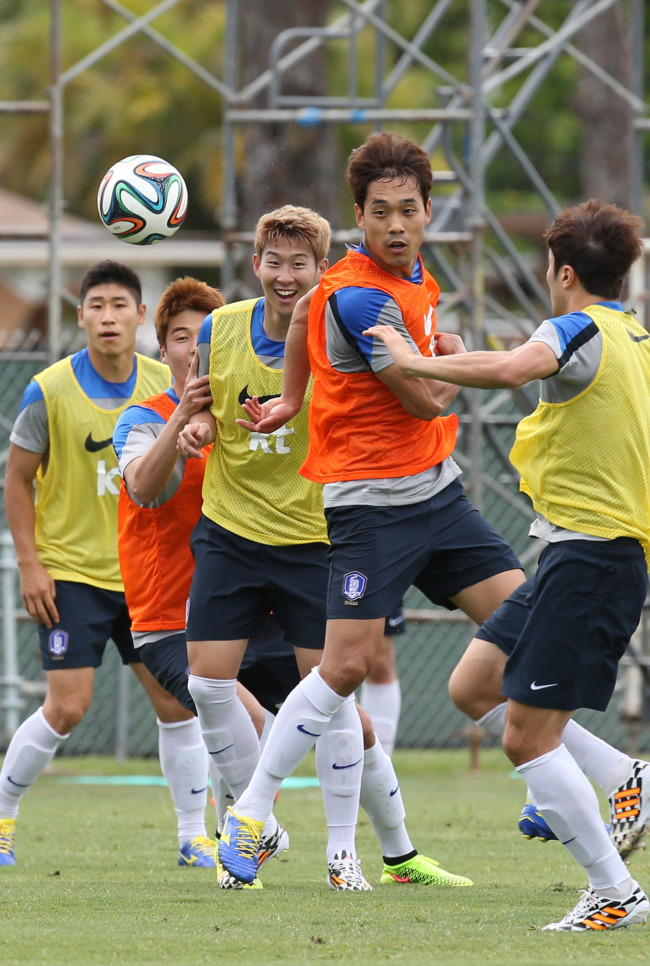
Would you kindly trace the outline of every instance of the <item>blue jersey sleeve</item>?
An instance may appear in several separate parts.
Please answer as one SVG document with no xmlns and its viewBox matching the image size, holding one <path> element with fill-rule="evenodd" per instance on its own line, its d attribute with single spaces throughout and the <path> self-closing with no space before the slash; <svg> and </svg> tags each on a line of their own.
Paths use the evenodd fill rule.
<svg viewBox="0 0 650 966">
<path fill-rule="evenodd" d="M 134 427 L 145 424 L 158 423 L 165 424 L 164 418 L 156 411 L 148 407 L 136 404 L 127 407 L 117 420 L 113 435 L 113 445 L 119 461 L 122 457 L 123 451 L 131 431 Z"/>
<path fill-rule="evenodd" d="M 23 393 L 19 412 L 21 412 L 28 406 L 33 403 L 44 399 L 43 393 L 41 387 L 35 380 L 31 380 L 26 387 Z"/>
</svg>

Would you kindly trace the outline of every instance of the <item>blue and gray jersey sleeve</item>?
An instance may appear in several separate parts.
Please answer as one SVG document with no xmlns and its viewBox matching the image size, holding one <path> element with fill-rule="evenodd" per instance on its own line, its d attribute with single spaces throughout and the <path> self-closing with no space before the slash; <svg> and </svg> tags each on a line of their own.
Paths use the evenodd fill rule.
<svg viewBox="0 0 650 966">
<path fill-rule="evenodd" d="M 33 379 L 24 390 L 19 413 L 14 423 L 10 437 L 10 441 L 16 445 L 31 452 L 45 454 L 49 448 L 49 429 L 47 409 L 40 385 Z"/>
<path fill-rule="evenodd" d="M 213 317 L 211 313 L 203 321 L 200 328 L 197 343 L 197 351 L 199 356 L 198 371 L 199 377 L 209 373 L 210 353 Z"/>
<path fill-rule="evenodd" d="M 349 373 L 366 371 L 379 372 L 393 364 L 393 359 L 382 341 L 362 334 L 364 330 L 375 325 L 391 325 L 403 335 L 415 352 L 419 352 L 405 325 L 398 305 L 388 294 L 380 290 L 351 286 L 339 290 L 331 295 L 327 303 L 325 313 L 326 337 L 326 350 L 330 362 L 337 371 Z"/>
<path fill-rule="evenodd" d="M 594 379 L 600 365 L 602 354 L 602 335 L 591 317 L 581 311 L 545 320 L 530 337 L 529 342 L 542 342 L 550 347 L 558 361 L 559 367 L 558 371 L 541 382 L 541 399 L 550 402 L 562 402 L 574 397 L 584 390 Z"/>
<path fill-rule="evenodd" d="M 120 416 L 114 429 L 113 442 L 118 460 L 118 469 L 123 479 L 126 468 L 134 459 L 144 456 L 165 427 L 166 422 L 160 414 L 146 406 L 131 405 Z M 146 506 L 154 507 L 163 505 L 176 493 L 182 482 L 185 465 L 185 458 L 179 455 L 170 478 L 156 500 Z M 129 495 L 138 505 L 143 506 L 133 495 L 129 489 Z"/>
</svg>

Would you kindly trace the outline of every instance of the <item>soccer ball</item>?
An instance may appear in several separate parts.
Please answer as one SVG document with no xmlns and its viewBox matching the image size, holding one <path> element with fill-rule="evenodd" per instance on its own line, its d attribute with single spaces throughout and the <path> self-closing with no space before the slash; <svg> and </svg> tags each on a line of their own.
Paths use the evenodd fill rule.
<svg viewBox="0 0 650 966">
<path fill-rule="evenodd" d="M 134 155 L 117 162 L 107 172 L 100 183 L 97 199 L 99 214 L 102 222 L 108 230 L 122 240 L 133 244 L 148 245 L 156 243 L 174 234 L 183 222 L 187 211 L 188 193 L 184 180 L 176 168 L 165 160 L 151 155 Z"/>
</svg>

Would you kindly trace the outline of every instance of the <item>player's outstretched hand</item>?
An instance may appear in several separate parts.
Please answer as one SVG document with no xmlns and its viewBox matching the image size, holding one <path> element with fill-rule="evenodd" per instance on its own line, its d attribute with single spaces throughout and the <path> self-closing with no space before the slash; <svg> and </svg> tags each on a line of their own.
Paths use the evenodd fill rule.
<svg viewBox="0 0 650 966">
<path fill-rule="evenodd" d="M 280 396 L 260 404 L 258 397 L 254 396 L 243 403 L 242 407 L 249 419 L 236 419 L 237 424 L 251 432 L 257 432 L 265 434 L 269 434 L 274 432 L 295 416 L 298 410 Z"/>
<path fill-rule="evenodd" d="M 177 448 L 180 453 L 187 458 L 203 458 L 202 448 L 207 445 L 214 439 L 210 424 L 206 422 L 195 422 L 193 423 L 188 423 L 181 431 L 178 436 L 177 443 Z"/>
<path fill-rule="evenodd" d="M 363 332 L 363 336 L 371 336 L 379 339 L 383 341 L 395 363 L 400 367 L 407 365 L 414 355 L 415 355 L 407 342 L 403 337 L 396 329 L 389 325 L 377 325 L 371 327 Z"/>
</svg>

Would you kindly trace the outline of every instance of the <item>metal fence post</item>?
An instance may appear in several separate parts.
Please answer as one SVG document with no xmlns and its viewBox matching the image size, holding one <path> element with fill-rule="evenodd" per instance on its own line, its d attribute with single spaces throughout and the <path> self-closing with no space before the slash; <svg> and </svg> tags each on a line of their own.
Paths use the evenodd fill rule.
<svg viewBox="0 0 650 966">
<path fill-rule="evenodd" d="M 20 711 L 23 705 L 20 695 L 20 679 L 18 665 L 17 622 L 15 592 L 17 567 L 11 533 L 4 529 L 0 534 L 0 577 L 2 601 L 3 656 L 2 667 L 3 674 L 0 678 L 0 709 L 4 710 L 4 732 L 10 738 L 16 730 L 20 722 Z"/>
</svg>

